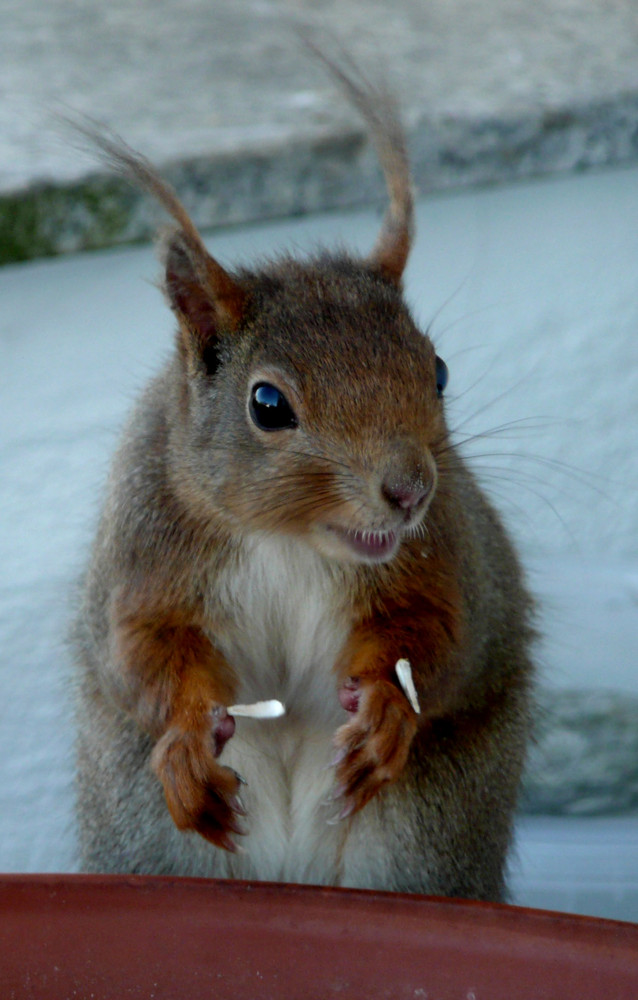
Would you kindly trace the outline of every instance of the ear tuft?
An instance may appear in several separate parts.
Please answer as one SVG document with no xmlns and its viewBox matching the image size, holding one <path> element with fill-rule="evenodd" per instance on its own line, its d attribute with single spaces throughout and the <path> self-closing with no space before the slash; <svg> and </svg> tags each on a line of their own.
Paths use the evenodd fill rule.
<svg viewBox="0 0 638 1000">
<path fill-rule="evenodd" d="M 347 52 L 337 43 L 338 56 L 329 55 L 328 48 L 335 48 L 335 40 L 323 46 L 314 40 L 313 34 L 302 28 L 300 35 L 305 45 L 325 66 L 353 105 L 363 117 L 379 158 L 390 200 L 377 241 L 368 259 L 371 269 L 396 286 L 400 287 L 412 244 L 414 232 L 414 200 L 405 133 L 395 98 L 384 84 L 371 81 Z"/>
</svg>

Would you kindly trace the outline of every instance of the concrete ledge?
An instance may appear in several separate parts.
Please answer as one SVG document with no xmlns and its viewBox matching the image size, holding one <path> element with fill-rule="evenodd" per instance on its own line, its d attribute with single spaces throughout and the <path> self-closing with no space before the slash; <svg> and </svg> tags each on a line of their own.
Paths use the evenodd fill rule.
<svg viewBox="0 0 638 1000">
<path fill-rule="evenodd" d="M 578 109 L 568 108 L 499 118 L 423 117 L 410 131 L 414 180 L 420 193 L 471 185 L 504 182 L 531 176 L 628 163 L 638 159 L 638 94 Z M 296 137 L 254 146 L 239 146 L 232 152 L 174 160 L 163 165 L 161 173 L 173 184 L 201 229 L 381 202 L 385 198 L 382 180 L 363 131 L 334 128 L 313 137 Z M 34 182 L 18 190 L 0 195 L 0 263 L 147 240 L 157 228 L 158 218 L 147 198 L 121 180 L 106 173 L 93 172 L 75 181 Z"/>
<path fill-rule="evenodd" d="M 190 0 L 187 10 L 176 0 L 98 0 L 87 7 L 72 0 L 36 0 L 30 5 L 15 5 L 4 29 L 0 74 L 3 104 L 0 115 L 0 262 L 145 239 L 154 227 L 151 210 L 123 185 L 97 172 L 52 128 L 50 111 L 71 108 L 107 122 L 162 168 L 203 228 L 373 202 L 383 196 L 381 181 L 357 120 L 318 67 L 302 51 L 287 22 L 288 5 L 262 1 L 247 6 L 227 0 Z M 411 142 L 416 183 L 421 192 L 638 161 L 638 9 L 632 0 L 621 0 L 611 8 L 606 0 L 493 0 L 486 4 L 457 0 L 372 0 L 363 8 L 353 0 L 328 0 L 320 6 L 322 21 L 366 67 L 388 77 L 401 102 Z M 316 17 L 316 3 L 300 0 L 294 7 L 299 18 Z"/>
</svg>

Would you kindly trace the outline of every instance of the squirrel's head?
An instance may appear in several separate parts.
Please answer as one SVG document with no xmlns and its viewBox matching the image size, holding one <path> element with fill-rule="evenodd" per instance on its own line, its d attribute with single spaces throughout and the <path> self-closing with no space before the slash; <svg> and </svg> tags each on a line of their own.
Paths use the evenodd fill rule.
<svg viewBox="0 0 638 1000">
<path fill-rule="evenodd" d="M 430 340 L 416 328 L 402 297 L 401 283 L 413 236 L 413 199 L 404 135 L 391 95 L 366 81 L 352 62 L 339 66 L 316 50 L 366 120 L 386 179 L 390 202 L 377 243 L 368 257 L 359 261 L 340 255 L 323 255 L 304 263 L 287 257 L 255 271 L 228 272 L 210 255 L 178 197 L 145 160 L 118 140 L 88 130 L 112 164 L 154 195 L 178 223 L 164 242 L 165 291 L 178 320 L 177 381 L 169 455 L 175 488 L 203 517 L 226 518 L 235 531 L 274 531 L 302 536 L 323 554 L 341 561 L 382 562 L 394 557 L 404 536 L 421 526 L 437 486 L 437 452 L 447 440 L 441 398 L 447 373 Z"/>
<path fill-rule="evenodd" d="M 430 340 L 417 329 L 403 300 L 399 282 L 375 262 L 325 255 L 304 262 L 284 258 L 255 272 L 227 273 L 207 254 L 194 262 L 179 233 L 169 241 L 166 253 L 166 289 L 179 320 L 178 351 L 182 381 L 173 454 L 192 502 L 229 521 L 234 531 L 282 532 L 304 538 L 323 555 L 342 561 L 385 562 L 395 555 L 404 536 L 421 526 L 437 485 L 436 451 L 446 440 L 442 398 L 447 373 Z"/>
</svg>

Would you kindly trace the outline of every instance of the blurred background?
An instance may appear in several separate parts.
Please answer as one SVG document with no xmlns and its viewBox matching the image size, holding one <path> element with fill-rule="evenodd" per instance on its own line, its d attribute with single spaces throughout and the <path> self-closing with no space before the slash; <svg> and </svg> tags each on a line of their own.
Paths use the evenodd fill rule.
<svg viewBox="0 0 638 1000">
<path fill-rule="evenodd" d="M 576 0 L 393 0 L 287 3 L 178 0 L 0 0 L 0 441 L 0 871 L 74 871 L 71 669 L 65 641 L 77 578 L 90 540 L 110 455 L 131 400 L 171 347 L 172 320 L 154 283 L 159 276 L 149 239 L 161 217 L 82 149 L 58 117 L 79 112 L 108 124 L 151 159 L 176 187 L 221 263 L 245 262 L 286 248 L 299 253 L 338 242 L 367 252 L 378 231 L 384 187 L 359 121 L 297 40 L 291 21 L 308 21 L 334 45 L 334 36 L 398 94 L 408 133 L 419 199 L 417 242 L 406 277 L 406 297 L 450 368 L 448 416 L 457 438 L 514 533 L 540 605 L 541 719 L 521 811 L 511 880 L 516 902 L 638 920 L 638 41 L 638 9 L 632 0 Z"/>
</svg>

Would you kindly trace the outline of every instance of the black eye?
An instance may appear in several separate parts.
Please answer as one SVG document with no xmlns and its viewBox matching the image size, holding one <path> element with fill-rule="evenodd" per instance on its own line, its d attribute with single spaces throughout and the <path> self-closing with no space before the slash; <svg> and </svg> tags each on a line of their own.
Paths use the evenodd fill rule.
<svg viewBox="0 0 638 1000">
<path fill-rule="evenodd" d="M 448 382 L 448 369 L 446 364 L 437 354 L 436 359 L 436 378 L 437 394 L 439 398 L 441 398 Z"/>
<path fill-rule="evenodd" d="M 252 389 L 250 401 L 250 413 L 253 421 L 258 428 L 265 431 L 274 431 L 297 428 L 298 423 L 295 414 L 281 391 L 271 384 L 265 383 L 258 383 Z"/>
</svg>

